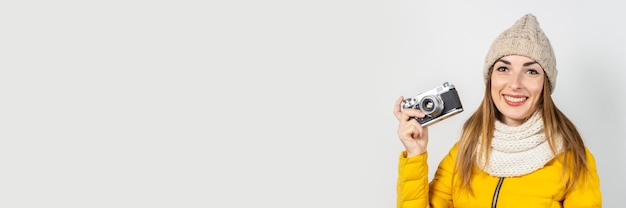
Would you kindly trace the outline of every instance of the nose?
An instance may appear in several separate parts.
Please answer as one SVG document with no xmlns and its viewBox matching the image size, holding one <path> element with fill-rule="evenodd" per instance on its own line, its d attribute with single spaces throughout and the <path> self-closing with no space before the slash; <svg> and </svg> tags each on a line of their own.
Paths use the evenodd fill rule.
<svg viewBox="0 0 626 208">
<path fill-rule="evenodd" d="M 521 83 L 522 81 L 522 75 L 521 75 L 518 73 L 514 73 L 510 78 L 510 88 L 515 89 L 520 89 L 522 85 Z"/>
</svg>

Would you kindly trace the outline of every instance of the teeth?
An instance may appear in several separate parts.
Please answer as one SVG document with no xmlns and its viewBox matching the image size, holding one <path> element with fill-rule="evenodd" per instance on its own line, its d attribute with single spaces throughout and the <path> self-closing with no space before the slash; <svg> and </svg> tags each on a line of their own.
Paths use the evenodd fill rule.
<svg viewBox="0 0 626 208">
<path fill-rule="evenodd" d="M 527 99 L 526 97 L 522 97 L 516 98 L 514 97 L 504 96 L 505 99 L 510 102 L 521 102 Z"/>
</svg>

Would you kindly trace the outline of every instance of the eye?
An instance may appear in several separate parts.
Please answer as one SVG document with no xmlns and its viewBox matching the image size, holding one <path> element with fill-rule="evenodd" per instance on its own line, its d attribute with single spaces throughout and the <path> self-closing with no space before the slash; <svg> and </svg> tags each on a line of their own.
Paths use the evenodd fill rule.
<svg viewBox="0 0 626 208">
<path fill-rule="evenodd" d="M 537 70 L 533 69 L 529 69 L 527 72 L 530 74 L 535 75 L 539 74 L 539 72 Z"/>
<path fill-rule="evenodd" d="M 496 68 L 496 71 L 500 72 L 504 72 L 508 70 L 507 68 L 502 66 L 503 67 L 500 67 Z"/>
</svg>

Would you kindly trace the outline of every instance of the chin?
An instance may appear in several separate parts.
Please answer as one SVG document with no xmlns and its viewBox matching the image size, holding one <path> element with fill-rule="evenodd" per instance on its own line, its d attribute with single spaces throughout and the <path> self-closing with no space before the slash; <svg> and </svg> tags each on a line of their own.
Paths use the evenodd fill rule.
<svg viewBox="0 0 626 208">
<path fill-rule="evenodd" d="M 524 121 L 528 119 L 528 118 L 532 116 L 532 113 L 522 114 L 508 114 L 502 113 L 502 117 L 505 118 L 512 119 L 510 120 Z"/>
</svg>

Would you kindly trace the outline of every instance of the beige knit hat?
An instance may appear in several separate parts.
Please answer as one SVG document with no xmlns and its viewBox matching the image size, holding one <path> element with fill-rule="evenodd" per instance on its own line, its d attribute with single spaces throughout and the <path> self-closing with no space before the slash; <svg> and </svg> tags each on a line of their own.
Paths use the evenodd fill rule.
<svg viewBox="0 0 626 208">
<path fill-rule="evenodd" d="M 526 14 L 511 27 L 500 34 L 493 42 L 491 47 L 486 56 L 484 66 L 484 77 L 486 81 L 490 79 L 489 74 L 490 69 L 497 60 L 508 55 L 520 55 L 528 57 L 538 62 L 544 70 L 549 80 L 552 92 L 554 91 L 556 83 L 557 73 L 555 55 L 548 39 L 541 29 L 538 22 L 533 14 Z"/>
</svg>

